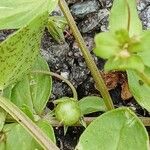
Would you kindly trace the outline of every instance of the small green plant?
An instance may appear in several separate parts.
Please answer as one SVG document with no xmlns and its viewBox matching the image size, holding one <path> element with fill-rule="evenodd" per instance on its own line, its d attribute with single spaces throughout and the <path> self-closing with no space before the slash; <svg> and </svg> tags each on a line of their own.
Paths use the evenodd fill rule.
<svg viewBox="0 0 150 150">
<path fill-rule="evenodd" d="M 109 27 L 109 32 L 103 33 L 98 34 L 95 38 L 96 47 L 94 51 L 96 55 L 104 59 L 107 59 L 104 69 L 106 70 L 104 71 L 112 71 L 116 70 L 127 71 L 128 78 L 130 88 L 132 93 L 139 104 L 143 107 L 150 111 L 149 106 L 149 101 L 145 100 L 148 94 L 148 90 L 150 85 L 149 68 L 150 64 L 147 59 L 150 55 L 149 46 L 150 31 L 149 30 L 145 31 L 142 31 L 142 26 L 137 14 L 136 9 L 136 4 L 134 0 L 130 1 L 125 0 L 123 1 L 119 0 L 121 1 L 114 1 L 114 6 L 111 11 Z M 121 13 L 118 17 L 116 12 L 120 10 L 122 12 Z M 140 92 L 140 89 L 146 90 L 146 92 Z M 140 81 L 140 80 L 144 82 L 141 86 Z M 116 18 L 117 18 L 120 23 L 116 22 Z"/>
<path fill-rule="evenodd" d="M 64 125 L 65 127 L 72 126 L 77 124 L 86 126 L 90 123 L 81 136 L 75 149 L 78 150 L 131 150 L 149 150 L 149 137 L 143 123 L 150 118 L 138 118 L 131 109 L 126 107 L 114 109 L 113 103 L 99 71 L 86 47 L 83 39 L 77 28 L 65 1 L 66 0 L 60 0 L 59 5 L 66 17 L 49 17 L 49 13 L 54 9 L 58 2 L 57 0 L 12 0 L 10 1 L 0 0 L 0 11 L 2 15 L 0 17 L 0 29 L 18 29 L 4 41 L 0 43 L 0 122 L 0 150 L 44 149 L 48 150 L 50 149 L 57 150 L 55 134 L 53 129 L 53 125 Z M 107 71 L 122 70 L 127 72 L 128 80 L 130 89 L 135 99 L 139 104 L 150 112 L 150 66 L 149 59 L 150 55 L 149 48 L 150 31 L 142 31 L 142 26 L 137 13 L 135 0 L 114 0 L 111 12 L 109 26 L 109 32 L 97 34 L 95 38 L 96 47 L 94 51 L 97 56 L 107 60 L 104 69 Z M 39 52 L 40 48 L 40 42 L 42 37 L 43 31 L 46 27 L 56 41 L 60 42 L 64 41 L 63 31 L 66 24 L 66 19 L 80 47 L 88 67 L 97 85 L 102 97 L 92 96 L 85 97 L 78 101 L 78 96 L 75 88 L 68 80 L 55 73 L 50 72 L 48 64 L 41 56 Z M 52 88 L 52 77 L 55 77 L 65 82 L 71 89 L 73 93 L 73 97 L 63 97 L 54 102 L 55 106 L 54 110 L 45 110 Z M 89 121 L 85 115 L 99 111 L 104 112 L 100 116 Z M 149 122 L 147 125 L 150 126 Z"/>
</svg>

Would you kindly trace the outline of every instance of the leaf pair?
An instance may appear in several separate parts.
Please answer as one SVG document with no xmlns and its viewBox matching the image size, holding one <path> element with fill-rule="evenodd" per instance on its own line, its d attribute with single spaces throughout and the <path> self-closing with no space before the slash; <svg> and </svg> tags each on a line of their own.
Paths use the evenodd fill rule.
<svg viewBox="0 0 150 150">
<path fill-rule="evenodd" d="M 130 0 L 118 0 L 114 1 L 113 7 L 111 11 L 109 26 L 109 32 L 103 33 L 98 34 L 95 38 L 96 47 L 94 51 L 96 55 L 109 60 L 106 62 L 105 69 L 106 71 L 115 70 L 120 70 L 133 69 L 137 70 L 141 72 L 144 71 L 144 67 L 145 65 L 149 65 L 148 58 L 150 55 L 149 46 L 150 48 L 149 39 L 150 31 L 146 31 L 142 32 L 142 26 L 140 20 L 139 20 L 136 8 L 136 1 L 134 0 L 130 1 Z"/>
</svg>

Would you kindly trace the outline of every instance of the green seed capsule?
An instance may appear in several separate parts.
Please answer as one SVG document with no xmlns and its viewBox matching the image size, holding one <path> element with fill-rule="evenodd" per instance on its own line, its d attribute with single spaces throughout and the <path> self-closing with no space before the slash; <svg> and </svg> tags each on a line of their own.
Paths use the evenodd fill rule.
<svg viewBox="0 0 150 150">
<path fill-rule="evenodd" d="M 59 103 L 58 104 L 55 109 L 55 113 L 56 119 L 62 123 L 63 124 L 67 126 L 70 126 L 78 122 L 81 116 L 81 112 L 78 102 L 76 100 L 69 98 L 67 99 L 66 99 L 63 101 Z"/>
</svg>

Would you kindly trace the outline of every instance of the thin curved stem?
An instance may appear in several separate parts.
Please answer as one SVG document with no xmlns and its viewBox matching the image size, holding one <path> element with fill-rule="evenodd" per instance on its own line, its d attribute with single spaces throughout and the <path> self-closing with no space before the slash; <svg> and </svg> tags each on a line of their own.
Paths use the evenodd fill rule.
<svg viewBox="0 0 150 150">
<path fill-rule="evenodd" d="M 1 96 L 0 97 L 0 107 L 1 107 L 8 113 L 20 124 L 29 132 L 42 147 L 46 150 L 59 150 L 59 149 L 47 136 L 31 119 L 27 116 L 15 105 L 9 100 Z"/>
<path fill-rule="evenodd" d="M 77 100 L 78 98 L 77 92 L 75 88 L 71 82 L 60 75 L 56 73 L 48 71 L 35 70 L 30 73 L 39 73 L 53 76 L 65 82 L 71 89 L 73 94 L 73 98 Z"/>
<path fill-rule="evenodd" d="M 114 109 L 114 107 L 113 103 L 106 86 L 102 77 L 99 70 L 98 69 L 90 53 L 87 48 L 85 43 L 82 37 L 82 36 L 79 31 L 72 16 L 65 0 L 59 0 L 59 5 L 64 14 L 64 15 L 66 18 L 70 27 L 71 28 L 75 38 L 78 43 L 80 48 L 82 52 L 88 67 L 91 72 L 91 73 L 93 77 L 93 79 L 94 79 L 98 89 L 100 92 L 104 100 L 106 106 L 108 110 Z"/>
</svg>

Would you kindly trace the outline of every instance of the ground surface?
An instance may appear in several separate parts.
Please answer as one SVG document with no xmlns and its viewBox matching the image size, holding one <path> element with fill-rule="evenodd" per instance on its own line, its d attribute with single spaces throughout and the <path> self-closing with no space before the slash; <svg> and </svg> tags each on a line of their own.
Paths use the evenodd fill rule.
<svg viewBox="0 0 150 150">
<path fill-rule="evenodd" d="M 66 36 L 66 42 L 59 44 L 52 39 L 49 33 L 45 31 L 42 42 L 41 53 L 46 59 L 52 71 L 62 75 L 72 82 L 76 88 L 79 96 L 79 99 L 85 96 L 90 95 L 97 95 L 100 93 L 96 89 L 92 78 L 90 72 L 87 68 L 79 48 L 72 35 L 69 29 L 66 30 L 71 34 Z M 93 46 L 94 48 L 94 43 L 93 39 L 96 33 L 102 32 L 108 30 L 108 18 L 112 4 L 112 0 L 67 0 L 69 6 L 73 15 L 82 34 L 85 40 L 87 46 L 100 70 L 103 70 L 104 61 L 95 57 L 92 52 Z M 117 79 L 116 78 L 116 73 L 115 75 L 104 76 L 110 90 L 110 93 L 113 99 L 114 103 L 116 107 L 123 106 L 131 106 L 139 116 L 149 116 L 149 113 L 144 110 L 135 102 L 133 98 L 128 95 L 125 99 L 121 96 L 122 85 L 123 81 L 119 83 L 115 81 L 119 79 L 125 80 L 125 73 L 119 73 L 119 77 L 117 73 Z M 83 127 L 70 127 L 65 137 L 63 134 L 63 130 L 61 126 L 60 128 L 55 128 L 57 139 L 57 143 L 61 150 L 73 150 L 77 142 L 80 135 L 84 129 Z M 139 15 L 141 19 L 143 24 L 143 28 L 146 29 L 150 28 L 150 0 L 142 0 L 138 2 L 138 7 Z M 51 101 L 64 96 L 71 96 L 71 91 L 69 87 L 63 83 L 58 81 L 54 79 L 53 82 L 53 89 L 51 97 Z M 2 41 L 13 31 L 0 31 L 0 41 Z M 61 14 L 61 12 L 57 10 L 54 14 Z M 48 107 L 52 106 L 51 102 L 49 102 Z"/>
</svg>

